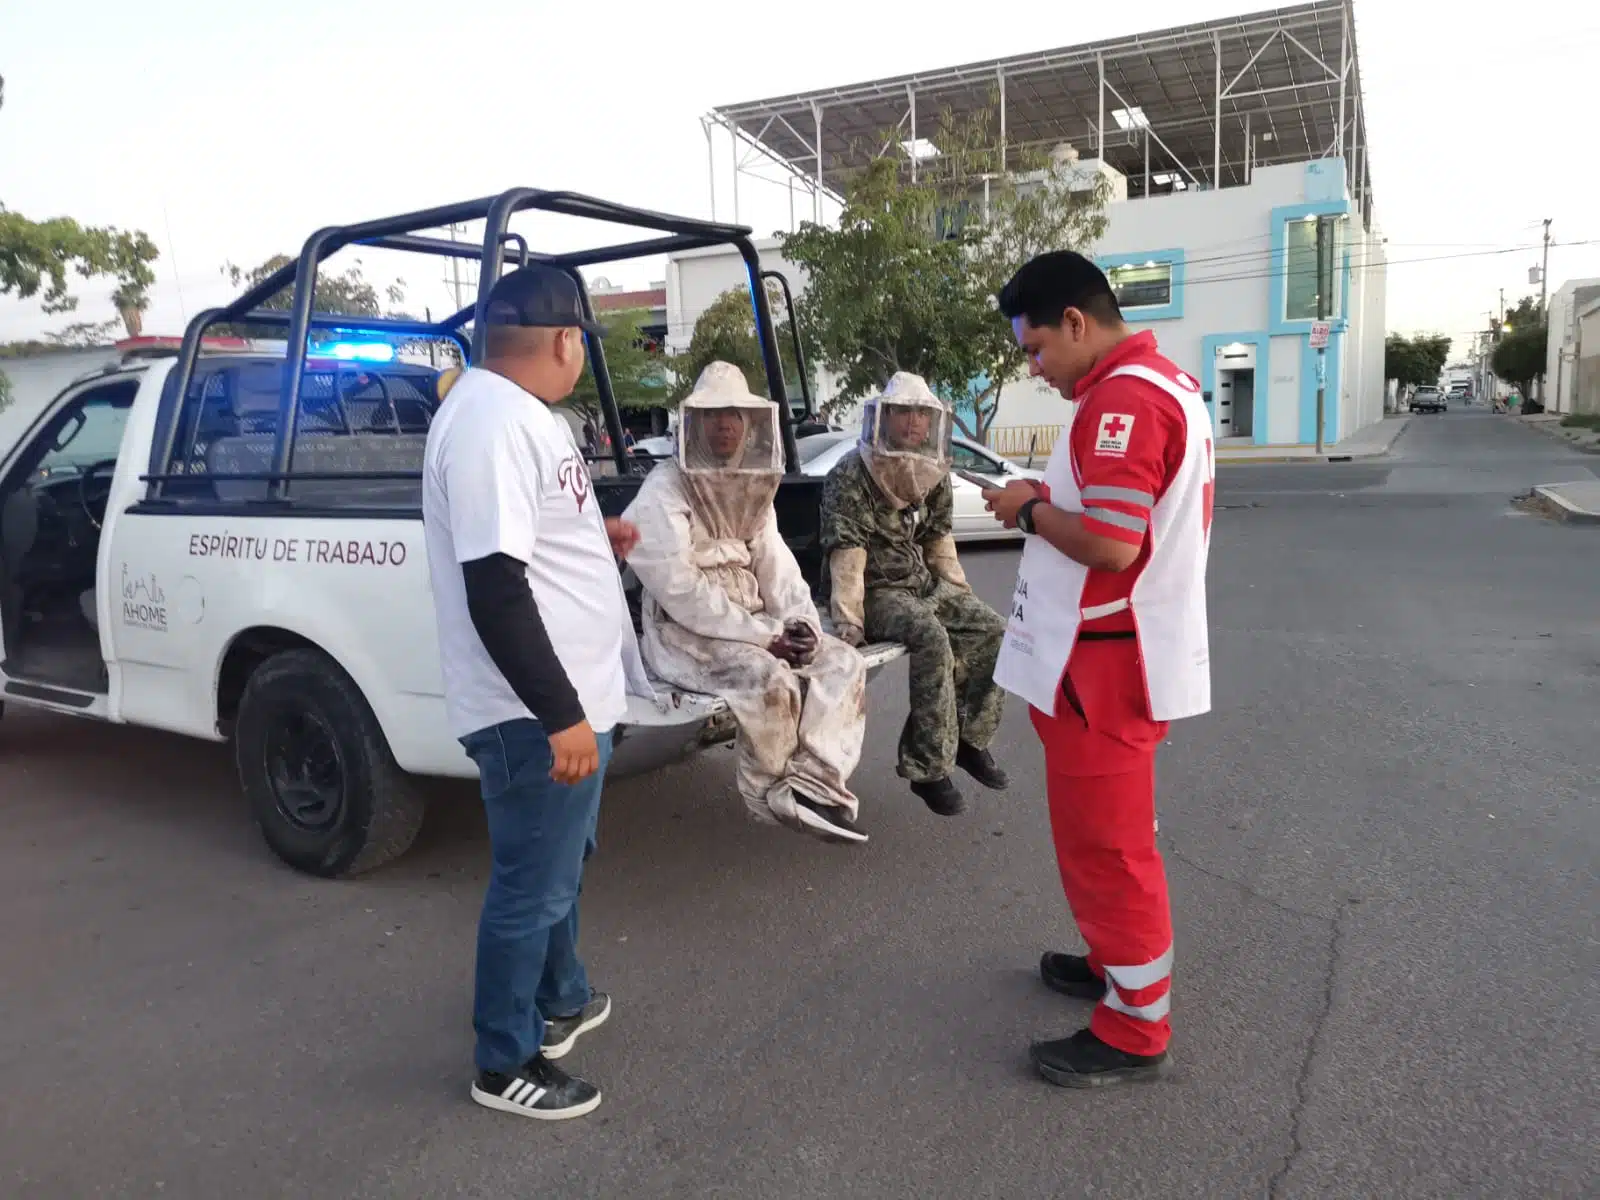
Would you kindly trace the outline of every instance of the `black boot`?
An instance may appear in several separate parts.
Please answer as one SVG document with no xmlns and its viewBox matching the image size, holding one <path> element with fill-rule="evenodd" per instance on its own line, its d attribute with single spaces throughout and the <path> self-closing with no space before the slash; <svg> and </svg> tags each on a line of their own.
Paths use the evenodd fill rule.
<svg viewBox="0 0 1600 1200">
<path fill-rule="evenodd" d="M 935 814 L 946 817 L 960 815 L 966 808 L 964 797 L 948 777 L 931 781 L 911 783 L 911 790 L 922 799 Z"/>
<path fill-rule="evenodd" d="M 958 748 L 956 762 L 958 766 L 985 788 L 997 791 L 1005 790 L 1009 784 L 1009 776 L 996 762 L 992 754 L 986 749 L 980 749 L 962 741 Z"/>
<path fill-rule="evenodd" d="M 1103 1042 L 1087 1028 L 1067 1039 L 1032 1044 L 1029 1055 L 1042 1076 L 1051 1083 L 1069 1088 L 1093 1088 L 1125 1083 L 1154 1081 L 1166 1074 L 1170 1066 L 1168 1055 L 1143 1056 L 1126 1053 Z"/>
<path fill-rule="evenodd" d="M 1055 952 L 1048 952 L 1041 956 L 1039 969 L 1041 978 L 1045 985 L 1055 991 L 1072 997 L 1097 1001 L 1104 997 L 1107 987 L 1106 981 L 1091 970 L 1085 957 L 1077 955 Z"/>
</svg>

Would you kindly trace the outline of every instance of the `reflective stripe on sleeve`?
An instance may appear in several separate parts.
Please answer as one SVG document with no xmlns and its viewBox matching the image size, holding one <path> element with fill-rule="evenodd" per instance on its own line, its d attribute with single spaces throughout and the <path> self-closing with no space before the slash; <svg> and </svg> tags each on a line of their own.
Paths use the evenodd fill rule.
<svg viewBox="0 0 1600 1200">
<path fill-rule="evenodd" d="M 1148 508 L 1154 505 L 1155 497 L 1149 493 L 1130 488 L 1115 486 L 1090 485 L 1082 488 L 1082 499 L 1085 504 L 1094 501 L 1108 501 L 1134 504 Z"/>
<path fill-rule="evenodd" d="M 1084 516 L 1108 525 L 1128 530 L 1140 534 L 1148 528 L 1148 522 L 1146 518 L 1103 508 L 1089 508 L 1084 511 Z"/>
</svg>

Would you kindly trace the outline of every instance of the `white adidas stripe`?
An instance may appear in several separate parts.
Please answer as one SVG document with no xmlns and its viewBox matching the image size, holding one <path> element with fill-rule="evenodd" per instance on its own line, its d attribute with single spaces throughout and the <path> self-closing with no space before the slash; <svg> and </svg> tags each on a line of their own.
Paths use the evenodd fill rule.
<svg viewBox="0 0 1600 1200">
<path fill-rule="evenodd" d="M 533 1107 L 546 1093 L 547 1089 L 535 1085 L 525 1080 L 518 1079 L 512 1081 L 501 1094 L 501 1098 L 529 1108 Z"/>
</svg>

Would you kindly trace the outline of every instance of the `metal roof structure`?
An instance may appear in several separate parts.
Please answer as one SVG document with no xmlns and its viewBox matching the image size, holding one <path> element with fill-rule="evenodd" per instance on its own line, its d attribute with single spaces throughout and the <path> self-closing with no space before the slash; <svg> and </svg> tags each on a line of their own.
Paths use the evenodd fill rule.
<svg viewBox="0 0 1600 1200">
<path fill-rule="evenodd" d="M 1128 177 L 1130 198 L 1184 188 L 1242 186 L 1255 167 L 1337 156 L 1345 158 L 1348 186 L 1364 215 L 1371 215 L 1371 174 L 1352 0 L 1317 0 L 1295 6 L 1086 44 L 719 107 L 703 118 L 709 142 L 713 126 L 726 128 L 735 145 L 734 220 L 738 220 L 738 175 L 760 157 L 772 161 L 810 191 L 816 221 L 824 194 L 840 202 L 843 184 L 873 158 L 894 152 L 915 161 L 936 150 L 925 139 L 942 111 L 966 118 L 986 109 L 996 115 L 999 161 L 1010 163 L 1023 148 L 1046 150 L 1069 143 L 1085 158 L 1101 158 Z"/>
</svg>

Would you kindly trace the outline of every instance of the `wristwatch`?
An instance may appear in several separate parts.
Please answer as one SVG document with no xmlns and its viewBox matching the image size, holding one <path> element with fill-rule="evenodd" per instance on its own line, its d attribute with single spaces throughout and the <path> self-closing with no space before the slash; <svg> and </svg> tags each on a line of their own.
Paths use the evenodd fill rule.
<svg viewBox="0 0 1600 1200">
<path fill-rule="evenodd" d="M 1031 535 L 1036 533 L 1033 521 L 1033 509 L 1043 502 L 1042 498 L 1036 497 L 1027 501 L 1018 509 L 1015 519 L 1017 528 L 1026 534 Z"/>
</svg>

